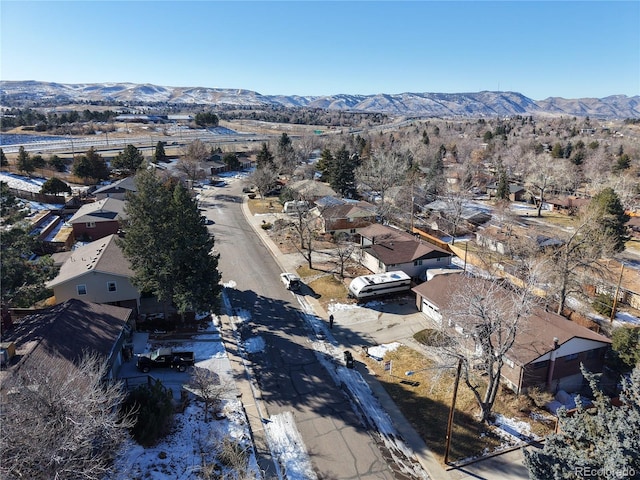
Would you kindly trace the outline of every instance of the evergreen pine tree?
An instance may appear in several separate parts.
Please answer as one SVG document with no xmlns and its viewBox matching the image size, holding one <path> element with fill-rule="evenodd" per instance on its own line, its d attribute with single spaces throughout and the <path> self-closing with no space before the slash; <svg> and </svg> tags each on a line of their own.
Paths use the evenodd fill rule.
<svg viewBox="0 0 640 480">
<path fill-rule="evenodd" d="M 610 235 L 614 251 L 619 252 L 623 251 L 625 247 L 625 242 L 629 240 L 625 224 L 631 218 L 625 212 L 624 208 L 618 196 L 611 187 L 607 187 L 594 196 L 589 203 L 589 209 L 598 212 L 598 224 L 601 229 Z"/>
<path fill-rule="evenodd" d="M 183 185 L 171 180 L 164 182 L 152 171 L 142 170 L 136 176 L 137 193 L 129 197 L 126 209 L 129 219 L 127 234 L 121 242 L 125 256 L 130 260 L 134 273 L 133 282 L 141 291 L 152 293 L 161 301 L 168 303 L 173 302 L 181 313 L 188 311 L 209 311 L 217 308 L 221 291 L 219 283 L 218 257 L 212 254 L 214 239 L 209 234 L 195 202 Z"/>
<path fill-rule="evenodd" d="M 85 154 L 75 157 L 72 169 L 73 174 L 82 178 L 90 178 L 98 180 L 109 179 L 109 170 L 105 160 L 100 154 L 96 152 L 94 148 L 91 147 Z"/>
<path fill-rule="evenodd" d="M 498 179 L 496 191 L 496 196 L 498 199 L 507 200 L 509 199 L 510 190 L 509 189 L 508 178 L 506 172 L 506 170 L 502 165 L 498 173 Z"/>
<path fill-rule="evenodd" d="M 332 175 L 335 168 L 334 164 L 335 160 L 329 148 L 325 147 L 321 152 L 321 156 L 319 160 L 316 165 L 317 170 L 322 174 L 322 180 L 331 183 L 332 179 Z"/>
<path fill-rule="evenodd" d="M 34 166 L 31 160 L 29 153 L 25 150 L 23 146 L 20 146 L 16 162 L 16 165 L 19 172 L 23 172 L 29 174 L 35 170 Z"/>
<path fill-rule="evenodd" d="M 2 148 L 0 148 L 0 166 L 8 166 L 9 164 L 8 160 Z"/>
<path fill-rule="evenodd" d="M 583 370 L 594 394 L 594 402 L 595 412 L 589 412 L 579 399 L 577 411 L 570 417 L 563 408 L 559 413 L 559 433 L 548 436 L 542 449 L 525 450 L 525 462 L 532 480 L 596 479 L 637 478 L 640 474 L 640 394 L 640 368 L 636 367 L 629 380 L 624 382 L 623 391 L 620 396 L 622 406 L 615 406 L 598 388 L 595 376 Z"/>
<path fill-rule="evenodd" d="M 112 168 L 122 170 L 128 173 L 133 173 L 141 166 L 144 161 L 144 157 L 140 150 L 131 144 L 128 144 L 122 152 L 118 153 L 111 163 Z"/>
<path fill-rule="evenodd" d="M 330 184 L 332 188 L 342 196 L 348 198 L 354 198 L 357 194 L 355 186 L 355 169 L 357 166 L 357 155 L 350 155 L 344 144 L 336 154 L 333 171 L 331 175 L 331 180 Z"/>
<path fill-rule="evenodd" d="M 274 156 L 270 151 L 267 144 L 263 142 L 261 149 L 256 158 L 256 168 L 274 168 Z"/>
<path fill-rule="evenodd" d="M 154 161 L 157 163 L 161 162 L 165 162 L 167 161 L 167 157 L 164 146 L 165 145 L 163 141 L 158 141 L 155 149 L 154 156 Z"/>
<path fill-rule="evenodd" d="M 71 187 L 64 182 L 60 179 L 56 177 L 52 177 L 43 184 L 41 189 L 41 193 L 50 194 L 56 194 L 64 192 L 71 193 Z"/>
</svg>

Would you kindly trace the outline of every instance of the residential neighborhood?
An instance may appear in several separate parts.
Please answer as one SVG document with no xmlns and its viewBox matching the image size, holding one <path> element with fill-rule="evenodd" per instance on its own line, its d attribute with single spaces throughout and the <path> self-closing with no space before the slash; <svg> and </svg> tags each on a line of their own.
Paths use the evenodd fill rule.
<svg viewBox="0 0 640 480">
<path fill-rule="evenodd" d="M 638 216 L 639 131 L 635 122 L 618 123 L 622 136 L 613 136 L 606 120 L 523 117 L 464 120 L 441 118 L 392 120 L 384 130 L 317 134 L 312 126 L 273 122 L 265 134 L 265 123 L 246 124 L 208 114 L 206 127 L 195 123 L 195 116 L 156 120 L 121 115 L 110 120 L 110 144 L 93 144 L 82 154 L 66 140 L 38 140 L 55 162 L 35 168 L 32 142 L 2 147 L 2 306 L 0 398 L 4 417 L 22 436 L 18 445 L 4 433 L 0 456 L 28 476 L 38 469 L 50 473 L 95 467 L 103 478 L 206 478 L 212 470 L 232 478 L 366 478 L 364 464 L 376 478 L 527 478 L 580 418 L 633 417 L 640 325 L 640 248 L 635 227 Z M 48 417 L 36 412 L 33 425 L 20 411 L 72 391 L 84 414 L 76 419 L 59 400 L 52 408 L 62 428 L 43 428 Z M 91 433 L 86 441 L 116 442 L 110 452 L 100 455 L 71 438 L 88 419 L 99 417 L 103 434 Z M 44 196 L 52 178 L 62 181 L 53 204 Z M 541 139 L 554 134 L 559 148 L 544 148 Z M 31 457 L 54 459 L 41 465 L 24 459 L 28 444 Z M 624 457 L 619 464 L 632 471 L 638 459 Z M 65 456 L 51 436 L 64 436 Z M 122 139 L 123 149 L 114 151 L 115 139 Z M 580 149 L 580 165 L 570 159 Z M 562 173 L 541 172 L 561 166 Z M 59 171 L 54 157 L 65 159 Z"/>
</svg>

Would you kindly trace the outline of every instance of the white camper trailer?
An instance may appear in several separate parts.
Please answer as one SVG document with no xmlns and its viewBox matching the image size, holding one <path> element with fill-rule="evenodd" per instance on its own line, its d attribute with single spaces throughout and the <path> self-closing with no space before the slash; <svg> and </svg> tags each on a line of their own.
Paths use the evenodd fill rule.
<svg viewBox="0 0 640 480">
<path fill-rule="evenodd" d="M 284 203 L 283 213 L 290 214 L 294 214 L 300 212 L 305 212 L 309 210 L 309 203 L 306 201 L 288 201 Z"/>
<path fill-rule="evenodd" d="M 411 278 L 404 271 L 392 271 L 384 273 L 360 276 L 353 279 L 349 286 L 349 296 L 358 299 L 372 298 L 398 292 L 405 292 L 410 290 L 411 284 Z"/>
</svg>

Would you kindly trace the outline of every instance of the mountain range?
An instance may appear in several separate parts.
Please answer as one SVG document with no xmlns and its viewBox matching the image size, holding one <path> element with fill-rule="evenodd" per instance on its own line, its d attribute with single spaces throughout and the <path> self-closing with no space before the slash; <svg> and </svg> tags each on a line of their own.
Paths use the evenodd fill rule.
<svg viewBox="0 0 640 480">
<path fill-rule="evenodd" d="M 65 105 L 77 103 L 110 102 L 119 105 L 125 104 L 130 106 L 168 104 L 175 105 L 208 105 L 229 108 L 300 107 L 420 117 L 486 117 L 524 115 L 553 115 L 586 116 L 602 118 L 640 118 L 640 96 L 613 95 L 603 98 L 590 98 L 568 99 L 553 96 L 537 102 L 517 92 L 485 91 L 470 93 L 414 93 L 359 95 L 338 94 L 326 96 L 264 95 L 251 90 L 196 87 L 171 87 L 148 84 L 119 83 L 66 84 L 38 81 L 0 81 L 0 106 L 21 107 Z"/>
</svg>

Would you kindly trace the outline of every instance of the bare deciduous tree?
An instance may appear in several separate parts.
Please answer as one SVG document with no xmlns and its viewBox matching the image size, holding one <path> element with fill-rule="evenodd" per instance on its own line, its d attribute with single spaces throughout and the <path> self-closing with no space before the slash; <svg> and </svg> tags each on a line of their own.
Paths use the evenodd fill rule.
<svg viewBox="0 0 640 480">
<path fill-rule="evenodd" d="M 38 353 L 38 359 L 30 358 L 3 385 L 3 414 L 0 438 L 0 471 L 2 478 L 93 479 L 100 480 L 107 477 L 116 454 L 128 435 L 128 429 L 134 424 L 130 415 L 119 411 L 126 394 L 119 384 L 106 381 L 107 367 L 104 360 L 95 355 L 85 355 L 77 365 L 55 356 Z"/>
<path fill-rule="evenodd" d="M 264 198 L 264 196 L 275 184 L 277 179 L 277 175 L 276 171 L 272 168 L 266 167 L 259 167 L 250 175 L 248 179 L 249 183 L 254 184 L 260 196 Z"/>
<path fill-rule="evenodd" d="M 389 188 L 401 184 L 407 171 L 409 166 L 406 158 L 396 154 L 388 153 L 382 150 L 376 150 L 371 157 L 365 160 L 363 164 L 356 169 L 356 179 L 358 183 L 366 185 L 371 190 L 378 193 L 380 200 L 378 207 L 379 213 L 383 218 L 387 211 L 385 203 L 385 196 Z"/>
<path fill-rule="evenodd" d="M 192 182 L 205 177 L 205 173 L 200 164 L 210 157 L 210 151 L 204 143 L 198 139 L 196 139 L 188 145 L 182 154 L 176 166 L 177 169 L 187 175 L 187 176 Z"/>
<path fill-rule="evenodd" d="M 549 252 L 549 258 L 553 267 L 550 271 L 549 280 L 554 286 L 558 315 L 563 312 L 568 297 L 572 295 L 584 296 L 584 287 L 585 283 L 593 284 L 597 278 L 603 279 L 607 277 L 608 270 L 601 260 L 613 254 L 614 241 L 607 233 L 600 229 L 596 218 L 597 212 L 586 210 L 580 214 L 573 229 L 559 232 L 562 243 L 560 247 Z"/>
<path fill-rule="evenodd" d="M 528 289 L 508 290 L 499 281 L 468 277 L 461 277 L 458 286 L 452 295 L 448 304 L 442 311 L 442 326 L 445 340 L 438 348 L 447 360 L 453 358 L 461 362 L 461 377 L 472 392 L 479 406 L 481 421 L 488 421 L 499 389 L 501 373 L 507 353 L 514 343 L 518 332 L 526 327 L 526 321 L 532 306 L 532 298 Z M 483 382 L 479 382 L 474 378 L 476 374 L 482 375 Z"/>
<path fill-rule="evenodd" d="M 219 376 L 214 372 L 205 368 L 199 367 L 195 367 L 191 374 L 189 384 L 189 389 L 193 391 L 202 401 L 204 405 L 204 421 L 208 422 L 210 407 L 215 410 L 225 396 L 233 389 L 232 385 L 225 383 L 221 383 Z"/>
<path fill-rule="evenodd" d="M 340 279 L 344 279 L 345 266 L 347 262 L 352 256 L 357 247 L 353 242 L 349 241 L 349 235 L 343 232 L 335 235 L 336 247 L 333 251 L 333 255 L 334 255 L 338 262 Z"/>
<path fill-rule="evenodd" d="M 291 215 L 295 218 L 292 223 L 294 229 L 299 239 L 299 244 L 295 246 L 307 262 L 309 269 L 313 268 L 312 256 L 314 251 L 314 242 L 317 222 L 317 218 L 313 215 L 311 215 L 307 209 L 299 208 Z M 298 201 L 303 202 L 305 201 L 304 197 L 299 196 Z"/>
<path fill-rule="evenodd" d="M 537 216 L 540 217 L 546 194 L 551 190 L 555 189 L 563 185 L 566 181 L 566 172 L 563 166 L 564 159 L 554 159 L 546 155 L 540 156 L 536 156 L 530 153 L 525 160 L 527 167 L 525 177 L 525 187 L 537 206 Z"/>
</svg>

